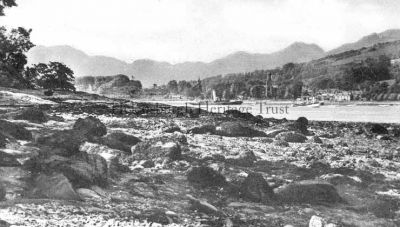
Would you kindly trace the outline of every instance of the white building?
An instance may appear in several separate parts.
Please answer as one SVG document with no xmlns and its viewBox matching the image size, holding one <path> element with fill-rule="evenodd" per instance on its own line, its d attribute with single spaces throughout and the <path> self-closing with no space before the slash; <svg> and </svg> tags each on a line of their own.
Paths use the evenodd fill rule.
<svg viewBox="0 0 400 227">
<path fill-rule="evenodd" d="M 334 99 L 334 100 L 339 102 L 344 101 L 351 101 L 351 94 L 348 92 L 342 92 L 335 94 Z"/>
</svg>

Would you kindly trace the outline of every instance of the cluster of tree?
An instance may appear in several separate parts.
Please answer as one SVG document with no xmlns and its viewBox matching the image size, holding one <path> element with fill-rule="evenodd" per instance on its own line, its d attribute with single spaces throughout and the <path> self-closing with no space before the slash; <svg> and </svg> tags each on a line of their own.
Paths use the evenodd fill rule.
<svg viewBox="0 0 400 227">
<path fill-rule="evenodd" d="M 168 93 L 173 94 L 178 94 L 189 97 L 198 97 L 202 96 L 202 84 L 200 80 L 196 81 L 188 81 L 182 80 L 178 82 L 176 80 L 173 80 L 169 81 L 166 87 Z"/>
<path fill-rule="evenodd" d="M 73 83 L 73 79 L 74 79 L 72 70 L 63 64 L 56 62 L 51 62 L 48 64 L 38 64 L 30 67 L 26 67 L 27 61 L 26 52 L 30 50 L 34 45 L 30 39 L 31 31 L 21 27 L 9 31 L 4 27 L 0 27 L 0 86 L 20 88 L 42 88 L 50 90 L 60 89 L 63 90 L 75 90 Z M 7 7 L 17 6 L 14 0 L 0 0 L 0 16 L 4 16 L 4 9 Z"/>
<path fill-rule="evenodd" d="M 0 16 L 4 16 L 4 9 L 7 7 L 13 7 L 18 5 L 16 3 L 15 0 L 0 0 Z"/>
<path fill-rule="evenodd" d="M 189 97 L 199 97 L 212 98 L 212 91 L 214 90 L 217 96 L 223 99 L 236 99 L 240 97 L 249 97 L 261 99 L 266 97 L 266 82 L 270 74 L 274 76 L 274 98 L 296 98 L 301 95 L 303 84 L 298 76 L 300 68 L 299 64 L 290 63 L 285 65 L 281 68 L 277 68 L 272 70 L 257 70 L 253 72 L 243 73 L 237 73 L 229 74 L 224 76 L 220 75 L 213 77 L 206 78 L 200 81 L 178 81 L 173 80 L 168 83 L 166 87 L 169 93 L 183 95 Z"/>
<path fill-rule="evenodd" d="M 112 94 L 117 95 L 125 95 L 136 96 L 141 94 L 142 89 L 142 85 L 140 81 L 122 74 L 112 76 L 100 76 L 96 77 L 90 76 L 80 77 L 76 79 L 76 86 L 81 90 L 102 94 L 106 94 L 108 95 Z"/>
<path fill-rule="evenodd" d="M 367 59 L 357 63 L 353 62 L 345 65 L 341 67 L 341 70 L 338 70 L 336 74 L 334 74 L 333 78 L 324 76 L 315 78 L 310 84 L 310 86 L 313 90 L 324 89 L 330 89 L 334 88 L 342 90 L 368 90 L 373 89 L 374 85 L 376 87 L 377 81 L 388 80 L 392 78 L 391 71 L 391 67 L 390 58 L 384 55 L 382 55 L 377 58 L 367 58 Z"/>
</svg>

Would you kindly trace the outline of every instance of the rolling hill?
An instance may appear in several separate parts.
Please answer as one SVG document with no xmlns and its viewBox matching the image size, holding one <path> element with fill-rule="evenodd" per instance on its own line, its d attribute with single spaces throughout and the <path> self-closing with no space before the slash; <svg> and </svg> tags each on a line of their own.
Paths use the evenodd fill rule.
<svg viewBox="0 0 400 227">
<path fill-rule="evenodd" d="M 373 46 L 374 45 L 380 43 L 390 42 L 400 40 L 400 29 L 391 29 L 385 31 L 381 33 L 375 33 L 368 35 L 353 43 L 348 43 L 341 46 L 332 50 L 327 52 L 327 55 L 331 55 L 340 53 L 352 50 L 356 50 L 365 47 Z"/>
<path fill-rule="evenodd" d="M 114 58 L 103 56 L 90 56 L 80 50 L 67 46 L 51 46 L 53 47 L 37 46 L 32 48 L 28 55 L 28 60 L 30 64 L 42 62 L 57 61 L 62 62 L 70 67 L 75 73 L 77 77 L 90 75 L 93 76 L 105 76 L 110 75 L 123 74 L 134 77 L 142 82 L 144 86 L 149 86 L 154 83 L 163 84 L 173 79 L 178 80 L 192 80 L 222 74 L 252 71 L 260 69 L 267 69 L 277 67 L 289 62 L 306 62 L 324 56 L 324 52 L 321 48 L 314 44 L 295 43 L 280 51 L 269 54 L 253 54 L 245 52 L 237 52 L 220 59 L 208 63 L 200 62 L 187 62 L 176 64 L 171 64 L 167 62 L 161 62 L 145 59 L 139 60 L 129 63 Z"/>
</svg>

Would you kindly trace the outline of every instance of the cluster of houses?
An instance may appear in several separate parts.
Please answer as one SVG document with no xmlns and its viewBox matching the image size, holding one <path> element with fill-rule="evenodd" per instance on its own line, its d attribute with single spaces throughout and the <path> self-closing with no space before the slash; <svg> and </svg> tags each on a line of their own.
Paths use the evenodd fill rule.
<svg viewBox="0 0 400 227">
<path fill-rule="evenodd" d="M 353 91 L 344 91 L 336 89 L 328 89 L 326 90 L 320 90 L 317 92 L 313 93 L 313 95 L 303 95 L 301 98 L 302 101 L 310 102 L 312 103 L 320 101 L 335 102 L 343 102 L 355 100 L 360 100 L 361 98 L 362 91 L 355 90 Z"/>
</svg>

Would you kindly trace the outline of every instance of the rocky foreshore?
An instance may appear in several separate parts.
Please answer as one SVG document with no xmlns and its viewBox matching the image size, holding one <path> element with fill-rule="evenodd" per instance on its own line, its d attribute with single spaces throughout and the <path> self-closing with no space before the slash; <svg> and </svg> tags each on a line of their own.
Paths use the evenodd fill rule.
<svg viewBox="0 0 400 227">
<path fill-rule="evenodd" d="M 228 226 L 331 226 L 400 226 L 400 124 L 383 124 L 310 121 L 303 117 L 294 122 L 283 119 L 268 119 L 234 111 L 229 111 L 223 114 L 211 114 L 190 109 L 151 104 L 123 102 L 117 104 L 108 102 L 64 102 L 60 100 L 52 100 L 55 104 L 46 104 L 27 108 L 9 107 L 0 109 L 0 226 Z"/>
</svg>

